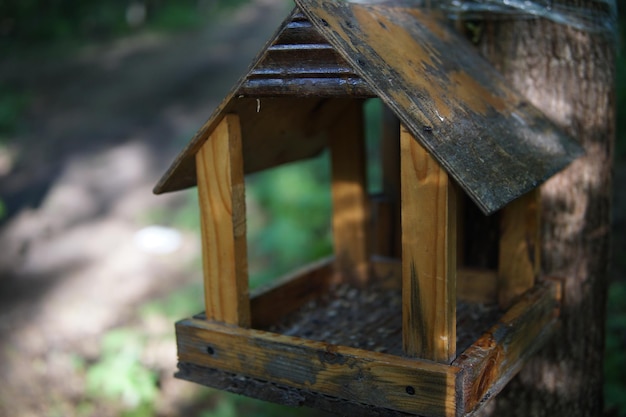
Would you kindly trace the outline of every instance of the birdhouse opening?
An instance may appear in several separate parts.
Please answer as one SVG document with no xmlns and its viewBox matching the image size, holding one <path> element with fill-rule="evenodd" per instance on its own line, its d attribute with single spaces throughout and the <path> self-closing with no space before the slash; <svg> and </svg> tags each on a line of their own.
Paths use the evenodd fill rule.
<svg viewBox="0 0 626 417">
<path fill-rule="evenodd" d="M 312 162 L 299 162 L 251 176 L 247 182 L 252 185 L 263 181 L 263 176 L 270 175 L 288 182 L 297 179 L 297 168 L 312 164 L 319 179 L 323 178 L 330 191 L 320 199 L 328 199 L 329 207 L 295 207 L 314 223 L 326 214 L 331 221 L 317 230 L 317 238 L 324 237 L 323 227 L 330 227 L 332 243 L 325 248 L 333 252 L 330 258 L 299 264 L 300 268 L 274 281 L 269 287 L 256 291 L 251 300 L 251 327 L 258 329 L 340 345 L 400 355 L 423 357 L 423 353 L 412 351 L 403 328 L 407 328 L 403 311 L 403 288 L 402 243 L 401 124 L 392 112 L 377 99 L 353 101 L 329 129 L 327 151 Z M 458 260 L 454 273 L 458 283 L 451 299 L 454 303 L 446 334 L 441 335 L 440 340 L 451 337 L 445 356 L 430 358 L 447 363 L 453 360 L 499 318 L 503 311 L 497 304 L 497 289 L 499 216 L 484 216 L 472 201 L 451 184 L 454 200 L 459 199 L 455 213 L 455 242 L 448 242 Z M 276 251 L 307 251 L 306 244 L 289 246 L 288 236 L 275 235 L 271 225 L 265 224 L 258 233 L 277 240 Z M 285 198 L 280 207 L 289 206 L 289 196 L 298 191 L 292 187 L 271 186 L 272 192 Z M 300 259 L 313 260 L 313 255 L 303 253 Z M 479 251 L 490 256 L 473 256 Z M 288 230 L 294 231 L 299 225 L 293 224 Z M 249 252 L 250 266 L 255 262 Z"/>
<path fill-rule="evenodd" d="M 279 277 L 289 273 L 305 265 L 330 256 L 332 251 L 330 176 L 330 163 L 328 151 L 325 151 L 313 158 L 280 166 L 248 175 L 245 179 L 247 224 L 248 262 L 251 289 L 271 284 Z"/>
</svg>

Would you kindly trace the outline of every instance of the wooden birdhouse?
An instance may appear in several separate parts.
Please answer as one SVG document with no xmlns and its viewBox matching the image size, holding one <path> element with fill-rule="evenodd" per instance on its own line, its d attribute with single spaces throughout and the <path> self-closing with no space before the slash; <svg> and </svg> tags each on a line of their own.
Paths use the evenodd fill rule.
<svg viewBox="0 0 626 417">
<path fill-rule="evenodd" d="M 471 412 L 499 391 L 548 337 L 558 314 L 559 284 L 539 275 L 539 185 L 578 156 L 582 150 L 517 93 L 469 45 L 430 13 L 395 1 L 367 5 L 325 0 L 296 0 L 297 5 L 246 73 L 164 175 L 154 191 L 161 194 L 197 185 L 200 203 L 206 312 L 176 324 L 180 378 L 275 402 L 316 407 L 347 415 L 386 415 L 461 416 Z M 326 147 L 331 153 L 334 256 L 298 270 L 268 289 L 249 296 L 246 245 L 245 174 L 318 155 Z M 383 194 L 375 197 L 366 195 L 363 100 L 376 97 L 384 103 L 388 121 L 383 138 Z M 484 253 L 491 253 L 491 260 L 476 262 Z"/>
</svg>

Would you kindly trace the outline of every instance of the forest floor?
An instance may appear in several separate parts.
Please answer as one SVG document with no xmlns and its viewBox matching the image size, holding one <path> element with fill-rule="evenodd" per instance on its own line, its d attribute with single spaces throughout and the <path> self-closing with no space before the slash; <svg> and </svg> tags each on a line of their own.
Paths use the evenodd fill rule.
<svg viewBox="0 0 626 417">
<path fill-rule="evenodd" d="M 217 22 L 203 30 L 174 35 L 140 34 L 59 57 L 47 52 L 0 58 L 0 81 L 29 93 L 30 102 L 22 128 L 6 147 L 0 150 L 0 196 L 7 211 L 0 230 L 0 416 L 114 416 L 144 400 L 151 399 L 154 415 L 214 415 L 196 412 L 199 390 L 191 384 L 174 379 L 176 354 L 170 318 L 147 313 L 146 305 L 200 279 L 198 233 L 180 231 L 181 243 L 175 252 L 161 255 L 139 241 L 139 232 L 158 220 L 168 223 L 162 216 L 185 204 L 186 193 L 154 197 L 150 191 L 171 161 L 219 102 L 288 12 L 289 5 L 284 0 L 256 0 L 236 11 L 227 22 Z M 120 363 L 105 357 L 106 349 L 115 349 L 114 337 L 102 338 L 114 329 L 143 327 L 140 362 L 158 377 L 158 393 L 146 393 L 139 379 L 145 376 L 139 368 L 116 368 Z M 614 254 L 620 255 L 612 276 L 626 278 L 626 263 L 623 259 L 626 242 L 626 195 L 619 185 L 626 183 L 626 163 L 616 168 L 614 223 Z M 120 403 L 105 400 L 104 394 L 88 390 L 89 385 L 127 394 Z M 101 380 L 118 378 L 120 373 L 128 373 L 135 386 L 121 388 Z M 132 343 L 126 340 L 114 359 L 126 355 L 133 360 Z"/>
<path fill-rule="evenodd" d="M 0 152 L 0 194 L 6 214 L 0 232 L 0 416 L 31 416 L 118 415 L 123 408 L 132 409 L 139 400 L 155 400 L 154 415 L 187 415 L 198 395 L 191 384 L 173 379 L 176 359 L 172 321 L 141 309 L 152 300 L 158 300 L 194 281 L 200 282 L 197 233 L 181 232 L 181 243 L 175 253 L 159 254 L 139 240 L 138 232 L 185 202 L 186 193 L 155 197 L 151 191 L 161 174 L 238 78 L 290 10 L 285 0 L 256 0 L 231 13 L 226 21 L 211 22 L 209 27 L 189 33 L 170 35 L 144 33 L 60 55 L 55 51 L 20 51 L 19 56 L 0 58 L 0 79 L 4 85 L 27 92 L 30 102 L 18 133 Z M 141 363 L 152 371 L 147 374 L 131 366 L 115 370 L 119 356 L 137 359 L 126 350 L 134 341 L 124 340 L 116 358 L 104 358 L 103 336 L 113 329 L 131 325 L 142 326 L 148 340 L 141 340 Z M 159 392 L 152 396 L 137 378 L 158 377 Z M 127 394 L 125 407 L 109 400 L 98 389 Z M 135 386 L 123 387 L 127 383 L 118 373 L 126 373 Z M 97 364 L 107 372 L 90 372 Z M 89 392 L 88 384 L 97 386 Z"/>
</svg>

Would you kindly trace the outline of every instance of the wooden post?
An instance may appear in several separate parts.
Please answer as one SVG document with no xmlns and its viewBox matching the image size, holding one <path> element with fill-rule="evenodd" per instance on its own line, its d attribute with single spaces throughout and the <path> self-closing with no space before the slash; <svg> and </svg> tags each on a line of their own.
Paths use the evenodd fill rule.
<svg viewBox="0 0 626 417">
<path fill-rule="evenodd" d="M 539 271 L 540 261 L 540 194 L 539 189 L 535 189 L 504 207 L 501 213 L 498 268 L 498 302 L 503 309 L 508 308 L 514 299 L 532 287 Z"/>
<path fill-rule="evenodd" d="M 336 279 L 355 283 L 357 285 L 364 285 L 368 278 L 369 236 L 369 216 L 366 177 L 366 166 L 362 102 L 356 102 L 341 114 L 330 130 L 329 146 L 331 150 L 333 218 L 332 222 L 334 242 L 334 250 L 336 258 Z"/>
<path fill-rule="evenodd" d="M 201 221 L 204 286 L 207 319 L 245 327 L 250 326 L 250 306 L 248 284 L 246 233 L 245 187 L 243 169 L 242 142 L 239 117 L 233 114 L 227 114 L 196 154 L 196 165 Z"/>
<path fill-rule="evenodd" d="M 403 346 L 405 354 L 448 364 L 455 358 L 456 343 L 456 229 L 455 192 L 447 174 L 403 125 L 401 131 L 401 174 L 402 258 Z"/>
</svg>

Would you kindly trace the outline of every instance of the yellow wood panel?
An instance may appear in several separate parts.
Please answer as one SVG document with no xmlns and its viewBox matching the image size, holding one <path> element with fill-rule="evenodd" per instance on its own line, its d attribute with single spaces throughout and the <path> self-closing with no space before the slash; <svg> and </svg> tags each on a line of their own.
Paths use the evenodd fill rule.
<svg viewBox="0 0 626 417">
<path fill-rule="evenodd" d="M 368 280 L 368 264 L 370 237 L 370 229 L 366 175 L 365 145 L 363 129 L 362 101 L 356 101 L 342 113 L 331 128 L 329 135 L 329 144 L 331 152 L 332 176 L 332 192 L 333 216 L 332 221 L 334 245 L 337 272 L 340 279 L 362 285 Z"/>
<path fill-rule="evenodd" d="M 520 295 L 532 287 L 539 271 L 540 261 L 540 191 L 536 189 L 512 202 L 502 210 L 501 216 L 499 250 L 498 273 L 498 301 L 502 308 L 506 308 Z"/>
<path fill-rule="evenodd" d="M 233 114 L 227 114 L 196 154 L 197 178 L 201 220 L 203 267 L 205 291 L 206 314 L 208 319 L 241 326 L 250 326 L 250 308 L 248 288 L 246 229 L 245 190 L 242 153 L 242 142 L 239 117 Z"/>
<path fill-rule="evenodd" d="M 454 359 L 456 347 L 456 228 L 455 193 L 447 174 L 402 125 L 401 132 L 401 171 L 402 233 L 403 331 L 403 345 L 407 355 L 448 363 Z"/>
<path fill-rule="evenodd" d="M 456 367 L 330 344 L 255 330 L 249 330 L 198 320 L 183 320 L 176 325 L 179 361 L 247 376 L 339 398 L 399 411 L 426 416 L 455 416 L 457 407 L 456 391 L 461 378 Z"/>
</svg>

